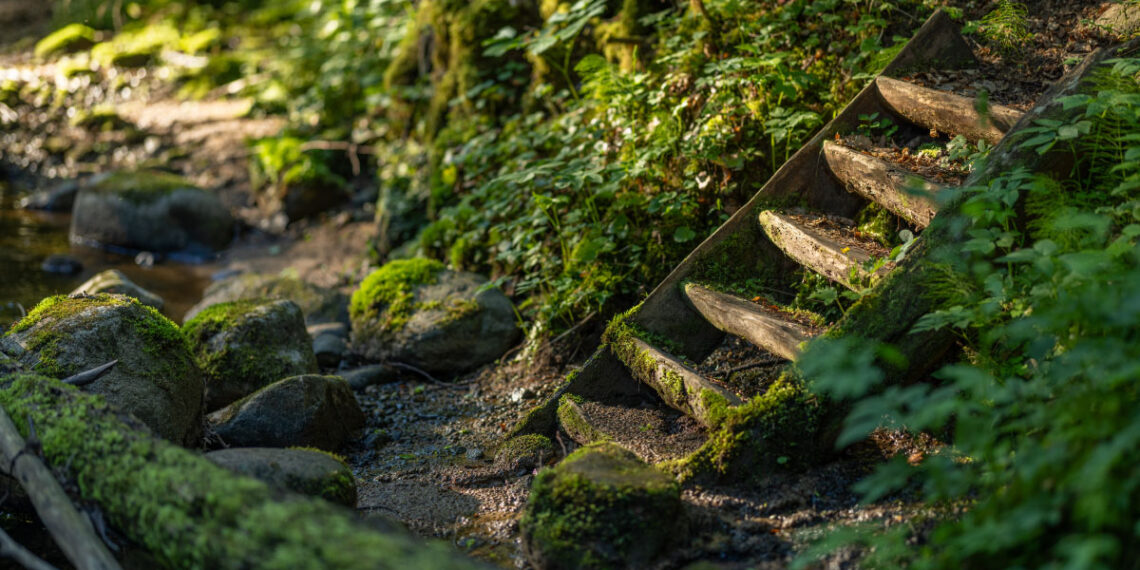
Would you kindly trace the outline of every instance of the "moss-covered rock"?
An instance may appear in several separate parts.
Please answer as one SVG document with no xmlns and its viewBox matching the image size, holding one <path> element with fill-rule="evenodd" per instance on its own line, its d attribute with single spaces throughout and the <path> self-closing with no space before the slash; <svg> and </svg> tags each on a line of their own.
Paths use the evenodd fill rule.
<svg viewBox="0 0 1140 570">
<path fill-rule="evenodd" d="M 548 437 L 536 434 L 528 434 L 511 438 L 503 442 L 496 451 L 494 463 L 498 469 L 517 471 L 522 470 L 529 471 L 541 467 L 549 460 L 555 457 L 554 445 Z"/>
<path fill-rule="evenodd" d="M 105 67 L 142 67 L 155 61 L 161 54 L 164 49 L 179 49 L 181 45 L 181 34 L 173 24 L 166 22 L 159 22 L 124 30 L 108 41 L 97 44 L 91 50 L 92 58 Z"/>
<path fill-rule="evenodd" d="M 679 487 L 670 476 L 641 462 L 634 454 L 612 443 L 604 442 L 579 449 L 554 468 L 544 470 L 536 477 L 520 524 L 525 554 L 536 567 L 546 569 L 603 568 L 646 568 L 677 531 L 682 512 Z"/>
<path fill-rule="evenodd" d="M 245 273 L 221 280 L 210 285 L 204 292 L 202 300 L 193 306 L 186 314 L 183 322 L 187 322 L 208 307 L 221 303 L 241 300 L 260 299 L 286 299 L 298 305 L 303 313 L 307 324 L 348 321 L 348 298 L 339 292 L 314 285 L 297 277 L 288 270 L 279 274 Z"/>
<path fill-rule="evenodd" d="M 212 252 L 225 247 L 233 238 L 234 221 L 228 210 L 214 194 L 195 187 L 187 180 L 170 174 L 151 171 L 118 172 L 92 180 L 80 190 L 75 203 L 71 229 L 71 240 L 99 246 L 109 246 L 157 252 L 189 251 Z"/>
<path fill-rule="evenodd" d="M 104 293 L 122 295 L 136 299 L 143 304 L 161 311 L 164 305 L 163 299 L 132 282 L 128 277 L 118 270 L 111 269 L 101 272 L 85 282 L 72 292 L 71 296 L 86 295 L 93 295 Z"/>
<path fill-rule="evenodd" d="M 62 378 L 115 360 L 119 363 L 107 374 L 85 389 L 104 396 L 113 405 L 134 415 L 162 437 L 180 444 L 195 445 L 201 433 L 203 381 L 201 375 L 177 326 L 153 309 L 125 296 L 101 294 L 89 297 L 56 296 L 44 300 L 7 333 L 4 345 L 21 353 L 11 355 L 25 368 L 56 378 Z"/>
<path fill-rule="evenodd" d="M 403 533 L 378 532 L 357 518 L 352 512 L 325 501 L 280 492 L 255 479 L 234 474 L 196 454 L 141 433 L 99 398 L 48 378 L 28 375 L 0 376 L 0 403 L 26 437 L 28 425 L 35 425 L 46 463 L 70 484 L 85 501 L 96 504 L 111 525 L 156 557 L 163 566 L 180 568 L 381 569 L 428 568 L 443 570 L 483 567 L 463 558 L 441 543 L 423 543 Z"/>
<path fill-rule="evenodd" d="M 242 447 L 279 447 L 302 446 L 334 451 L 340 448 L 345 441 L 364 426 L 365 418 L 346 380 L 335 376 L 304 375 L 285 379 L 274 383 L 210 415 L 209 420 L 213 430 L 227 445 Z"/>
<path fill-rule="evenodd" d="M 55 55 L 74 52 L 89 49 L 95 44 L 96 36 L 95 30 L 85 25 L 77 23 L 72 23 L 59 29 L 40 40 L 36 45 L 34 50 L 36 57 L 43 58 Z"/>
<path fill-rule="evenodd" d="M 234 472 L 255 478 L 273 487 L 323 499 L 349 507 L 355 507 L 357 498 L 357 487 L 352 472 L 341 457 L 318 449 L 234 448 L 210 452 L 204 456 L 216 464 Z"/>
<path fill-rule="evenodd" d="M 367 277 L 352 297 L 350 304 L 354 349 L 367 358 L 382 361 L 393 360 L 413 365 L 433 373 L 453 374 L 493 361 L 513 345 L 520 334 L 512 305 L 502 292 L 489 286 L 486 280 L 474 274 L 447 271 L 440 262 L 423 259 L 391 261 Z"/>
<path fill-rule="evenodd" d="M 205 378 L 207 411 L 217 410 L 261 388 L 284 378 L 318 371 L 317 361 L 299 307 L 291 301 L 256 299 L 212 305 L 185 323 L 183 331 Z"/>
</svg>

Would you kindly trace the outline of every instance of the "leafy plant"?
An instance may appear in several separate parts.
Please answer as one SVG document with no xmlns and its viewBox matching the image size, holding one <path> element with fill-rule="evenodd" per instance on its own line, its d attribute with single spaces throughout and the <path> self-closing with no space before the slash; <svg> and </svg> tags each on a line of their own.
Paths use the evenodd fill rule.
<svg viewBox="0 0 1140 570">
<path fill-rule="evenodd" d="M 816 343 L 800 361 L 821 392 L 854 401 L 839 443 L 857 442 L 886 421 L 911 431 L 937 434 L 950 443 L 912 467 L 903 457 L 884 465 L 857 486 L 869 501 L 907 490 L 945 515 L 927 532 L 920 524 L 854 529 L 821 549 L 854 542 L 867 546 L 866 567 L 1057 567 L 1112 568 L 1130 564 L 1135 556 L 1135 521 L 1140 510 L 1140 489 L 1133 471 L 1140 458 L 1140 417 L 1134 412 L 1140 401 L 1135 324 L 1140 308 L 1140 127 L 1140 59 L 1117 59 L 1097 72 L 1092 91 L 1062 99 L 1065 118 L 1042 122 L 1019 143 L 1023 149 L 1057 154 L 1059 164 L 1073 164 L 1071 171 L 1050 176 L 1014 169 L 966 191 L 962 210 L 971 220 L 965 260 L 957 254 L 937 261 L 945 277 L 932 285 L 942 307 L 920 320 L 913 330 L 953 329 L 966 343 L 966 358 L 935 373 L 939 383 L 881 387 L 883 375 L 874 363 L 879 345 L 851 339 Z"/>
<path fill-rule="evenodd" d="M 1025 4 L 1011 0 L 1000 0 L 997 7 L 981 19 L 976 28 L 981 38 L 1000 53 L 1008 57 L 1019 57 L 1023 55 L 1027 43 L 1032 40 L 1033 35 L 1028 28 L 1028 9 Z"/>
</svg>

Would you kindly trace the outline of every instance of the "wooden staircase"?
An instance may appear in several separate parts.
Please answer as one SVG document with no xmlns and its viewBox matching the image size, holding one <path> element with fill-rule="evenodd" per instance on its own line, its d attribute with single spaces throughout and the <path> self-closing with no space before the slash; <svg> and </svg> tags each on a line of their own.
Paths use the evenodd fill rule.
<svg viewBox="0 0 1140 570">
<path fill-rule="evenodd" d="M 578 374 L 572 376 L 550 400 L 535 410 L 514 430 L 512 434 L 562 432 L 581 443 L 609 436 L 600 430 L 582 426 L 590 420 L 573 399 L 585 398 L 595 402 L 615 401 L 650 388 L 661 404 L 675 409 L 706 429 L 716 428 L 726 406 L 740 405 L 743 399 L 717 379 L 702 376 L 695 368 L 729 335 L 737 336 L 778 358 L 795 362 L 804 344 L 827 328 L 806 324 L 793 313 L 734 294 L 730 283 L 710 283 L 710 274 L 741 280 L 763 274 L 776 283 L 808 270 L 855 291 L 871 286 L 895 267 L 884 247 L 853 230 L 850 220 L 861 210 L 874 203 L 894 215 L 919 238 L 939 210 L 938 195 L 948 187 L 842 143 L 839 135 L 855 132 L 862 116 L 886 117 L 908 132 L 931 137 L 958 135 L 996 145 L 1023 115 L 1020 111 L 998 105 L 979 106 L 976 100 L 891 78 L 908 70 L 972 66 L 974 57 L 952 22 L 944 14 L 936 12 L 887 68 L 770 179 L 754 198 L 691 253 L 639 306 L 610 327 L 603 345 Z"/>
</svg>

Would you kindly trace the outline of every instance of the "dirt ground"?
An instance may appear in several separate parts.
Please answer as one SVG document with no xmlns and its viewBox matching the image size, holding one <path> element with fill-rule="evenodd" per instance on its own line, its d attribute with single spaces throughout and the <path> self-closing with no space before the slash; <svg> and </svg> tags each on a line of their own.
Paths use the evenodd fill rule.
<svg viewBox="0 0 1140 570">
<path fill-rule="evenodd" d="M 409 374 L 392 383 L 370 387 L 356 394 L 368 418 L 365 434 L 345 451 L 359 483 L 359 512 L 398 520 L 416 534 L 445 540 L 473 555 L 504 567 L 528 568 L 518 549 L 517 522 L 537 468 L 513 469 L 494 463 L 495 446 L 522 415 L 552 394 L 561 379 L 595 349 L 602 323 L 596 322 L 530 354 L 518 348 L 501 362 L 445 384 Z M 136 134 L 120 139 L 71 127 L 66 120 L 41 107 L 24 110 L 13 128 L 0 135 L 5 165 L 38 179 L 65 178 L 96 171 L 161 161 L 206 187 L 218 189 L 226 203 L 250 225 L 237 245 L 218 263 L 191 269 L 199 277 L 229 270 L 275 272 L 290 268 L 312 283 L 349 292 L 371 269 L 366 251 L 376 229 L 369 208 L 347 208 L 311 222 L 296 224 L 281 233 L 261 232 L 249 185 L 245 138 L 272 135 L 282 129 L 281 119 L 249 117 L 247 101 L 225 98 L 191 102 L 178 101 L 156 78 L 139 77 L 131 94 L 99 88 L 99 83 L 69 86 L 76 106 L 114 105 Z M 887 525 L 909 523 L 934 513 L 899 496 L 870 505 L 860 503 L 852 486 L 878 457 L 902 452 L 921 455 L 920 446 L 887 433 L 876 444 L 856 448 L 827 465 L 796 475 L 775 475 L 758 487 L 688 485 L 683 492 L 687 524 L 660 568 L 678 568 L 700 559 L 717 568 L 773 568 L 785 566 L 792 554 L 833 526 L 867 521 Z M 933 70 L 912 75 L 909 80 L 966 94 L 987 90 L 995 101 L 1024 109 L 1067 69 L 1108 38 L 1092 21 L 1108 8 L 1104 1 L 1036 1 L 1030 15 L 1031 47 L 1014 59 L 974 43 L 981 65 L 972 73 Z M 705 438 L 699 427 L 649 394 L 622 404 L 585 402 L 585 410 L 626 446 L 648 459 L 669 459 L 694 450 Z M 732 338 L 699 368 L 747 396 L 763 392 L 784 363 Z M 54 82 L 54 70 L 28 58 L 29 42 L 16 42 L 0 52 L 0 76 Z M 905 168 L 916 165 L 914 156 L 888 144 L 876 146 L 876 154 Z M 52 153 L 53 136 L 86 141 L 88 153 Z M 991 3 L 962 2 L 968 18 L 978 18 L 992 8 Z M 824 564 L 830 567 L 851 567 L 857 553 L 844 551 Z M 34 32 L 44 22 L 32 13 L 14 27 Z M 550 465 L 575 446 L 571 440 L 558 439 L 559 452 L 543 461 Z M 0 0 L 0 23 L 4 15 L 12 0 Z M 947 171 L 946 181 L 958 181 L 963 172 Z M 114 145 L 127 150 L 101 153 Z M 925 164 L 936 175 L 938 165 Z"/>
</svg>

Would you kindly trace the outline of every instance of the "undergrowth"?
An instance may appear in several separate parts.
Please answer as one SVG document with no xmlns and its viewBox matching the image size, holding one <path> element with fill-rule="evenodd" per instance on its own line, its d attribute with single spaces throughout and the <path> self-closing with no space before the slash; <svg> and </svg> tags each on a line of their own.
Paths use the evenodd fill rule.
<svg viewBox="0 0 1140 570">
<path fill-rule="evenodd" d="M 914 467 L 901 458 L 883 465 L 857 486 L 870 502 L 905 490 L 946 515 L 930 527 L 919 523 L 855 528 L 839 532 L 801 558 L 802 564 L 842 543 L 867 545 L 864 567 L 962 568 L 975 567 L 1117 568 L 1132 565 L 1137 555 L 1137 517 L 1140 512 L 1140 464 L 1139 362 L 1136 326 L 1140 311 L 1140 59 L 1113 59 L 1094 74 L 1090 90 L 1060 99 L 1067 118 L 1039 120 L 1018 141 L 1022 150 L 1049 155 L 1051 165 L 1072 165 L 1052 174 L 1016 168 L 966 190 L 961 210 L 972 222 L 961 256 L 936 260 L 943 276 L 936 284 L 939 309 L 922 318 L 913 330 L 952 329 L 965 345 L 964 358 L 937 371 L 938 383 L 882 387 L 883 375 L 866 363 L 859 373 L 829 364 L 849 361 L 854 353 L 876 350 L 872 343 L 845 339 L 813 347 L 803 361 L 818 390 L 837 398 L 858 398 L 838 443 L 858 441 L 883 424 L 934 434 L 950 443 Z"/>
</svg>

